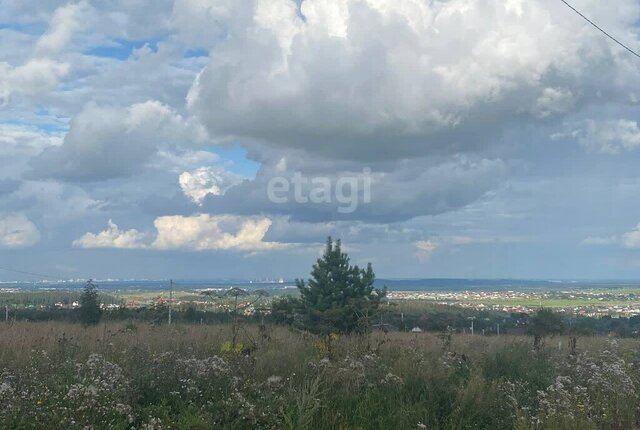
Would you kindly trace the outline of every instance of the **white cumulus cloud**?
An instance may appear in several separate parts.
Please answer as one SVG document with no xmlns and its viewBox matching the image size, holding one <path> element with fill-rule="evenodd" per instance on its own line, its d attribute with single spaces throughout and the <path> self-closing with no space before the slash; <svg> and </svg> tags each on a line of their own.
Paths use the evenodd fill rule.
<svg viewBox="0 0 640 430">
<path fill-rule="evenodd" d="M 73 242 L 73 246 L 83 248 L 110 248 L 133 249 L 145 248 L 147 247 L 144 243 L 145 238 L 144 234 L 134 229 L 123 231 L 111 220 L 109 220 L 107 229 L 98 233 L 86 233 L 78 239 Z"/>
<path fill-rule="evenodd" d="M 180 174 L 178 180 L 183 193 L 194 202 L 201 206 L 207 195 L 219 196 L 224 194 L 228 188 L 240 182 L 239 178 L 226 172 L 221 168 L 203 166 L 191 171 L 186 171 Z"/>
<path fill-rule="evenodd" d="M 273 221 L 265 217 L 245 217 L 225 215 L 213 216 L 206 214 L 201 214 L 189 217 L 181 216 L 165 216 L 157 218 L 154 223 L 157 230 L 157 236 L 152 246 L 159 249 L 224 250 L 233 250 L 254 252 L 283 248 L 284 244 L 262 241 Z"/>
<path fill-rule="evenodd" d="M 252 0 L 237 6 L 237 0 L 221 0 L 213 8 L 209 2 L 190 1 L 181 18 L 184 23 L 207 21 L 226 37 L 219 37 L 208 64 L 195 80 L 188 97 L 189 106 L 214 135 L 243 137 L 339 157 L 381 159 L 430 154 L 437 150 L 456 151 L 482 147 L 512 124 L 565 114 L 592 100 L 620 100 L 637 90 L 633 59 L 577 17 L 560 2 L 488 0 L 484 1 L 362 0 L 303 0 L 298 8 L 292 0 Z M 590 15 L 597 16 L 618 34 L 632 34 L 640 11 L 636 1 L 621 0 L 615 9 L 592 3 L 583 6 Z"/>
<path fill-rule="evenodd" d="M 154 236 L 144 234 L 135 229 L 127 230 L 122 230 L 109 219 L 107 229 L 98 233 L 87 233 L 73 242 L 74 246 L 84 248 L 111 248 L 168 250 L 179 249 L 196 251 L 213 250 L 227 250 L 249 252 L 257 252 L 285 248 L 285 244 L 263 240 L 272 222 L 268 217 L 246 217 L 227 215 L 212 216 L 207 214 L 200 214 L 191 216 L 163 216 L 155 219 L 154 224 L 156 231 Z"/>
<path fill-rule="evenodd" d="M 24 63 L 16 66 L 5 62 L 0 62 L 0 104 L 7 104 L 12 94 L 25 94 L 31 96 L 39 96 L 55 88 L 61 78 L 68 74 L 71 68 L 69 63 L 60 60 L 60 54 L 70 42 L 74 34 L 81 30 L 86 24 L 90 7 L 87 2 L 82 1 L 75 3 L 69 3 L 56 9 L 51 18 L 47 31 L 39 38 L 31 55 Z"/>
</svg>

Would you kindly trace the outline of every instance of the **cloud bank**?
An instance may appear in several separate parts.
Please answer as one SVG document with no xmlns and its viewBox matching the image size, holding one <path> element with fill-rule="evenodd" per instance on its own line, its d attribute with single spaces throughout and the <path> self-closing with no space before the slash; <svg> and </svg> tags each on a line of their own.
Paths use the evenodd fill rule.
<svg viewBox="0 0 640 430">
<path fill-rule="evenodd" d="M 122 230 L 109 219 L 107 229 L 98 233 L 87 233 L 73 242 L 74 247 L 87 248 L 114 248 L 137 249 L 172 250 L 178 249 L 195 251 L 216 250 L 224 250 L 254 252 L 283 249 L 287 246 L 280 243 L 264 241 L 264 237 L 271 224 L 271 220 L 264 217 L 242 217 L 225 215 L 217 216 L 211 216 L 207 214 L 188 216 L 168 216 L 158 217 L 154 222 L 156 233 L 152 238 L 134 229 L 128 230 Z"/>
<path fill-rule="evenodd" d="M 188 13 L 211 17 L 224 34 L 215 47 L 216 53 L 198 76 L 188 96 L 189 106 L 213 135 L 268 141 L 270 145 L 299 148 L 329 157 L 369 161 L 478 150 L 497 138 L 505 129 L 518 122 L 545 120 L 569 113 L 577 105 L 594 102 L 600 103 L 638 93 L 634 59 L 610 44 L 608 40 L 575 18 L 561 3 L 493 0 L 478 2 L 455 0 L 445 2 L 349 0 L 304 0 L 299 6 L 288 0 L 254 0 L 239 10 L 234 1 L 219 2 L 214 9 L 191 1 Z M 615 11 L 600 5 L 589 8 L 611 26 L 630 28 L 638 15 L 639 6 L 627 0 Z"/>
<path fill-rule="evenodd" d="M 197 142 L 204 142 L 207 138 L 206 133 L 196 124 L 192 124 L 169 107 L 157 101 L 153 100 L 134 104 L 124 109 L 115 107 L 103 107 L 91 102 L 74 118 L 61 146 L 45 149 L 33 162 L 33 176 L 41 178 L 52 178 L 69 181 L 99 181 L 133 174 L 158 151 L 167 145 L 178 144 L 189 146 Z"/>
</svg>

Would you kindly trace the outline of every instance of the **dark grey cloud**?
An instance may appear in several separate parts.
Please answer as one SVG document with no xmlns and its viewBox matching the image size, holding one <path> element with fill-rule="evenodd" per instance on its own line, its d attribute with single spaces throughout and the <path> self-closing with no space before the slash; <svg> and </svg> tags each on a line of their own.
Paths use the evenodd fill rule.
<svg viewBox="0 0 640 430">
<path fill-rule="evenodd" d="M 290 215 L 293 220 L 318 222 L 342 220 L 362 220 L 372 222 L 395 222 L 423 215 L 433 215 L 458 209 L 473 201 L 498 186 L 507 173 L 507 166 L 502 160 L 457 156 L 438 159 L 412 159 L 369 166 L 362 163 L 342 163 L 343 170 L 335 166 L 333 170 L 323 168 L 323 161 L 318 157 L 288 159 L 284 157 L 274 164 L 263 164 L 254 180 L 246 180 L 230 189 L 222 196 L 208 196 L 204 201 L 202 209 L 211 212 L 224 212 L 244 214 L 261 213 L 281 215 Z M 276 194 L 277 200 L 269 195 L 270 182 L 279 178 L 289 183 L 288 191 Z M 297 196 L 294 182 L 297 173 L 302 179 Z M 365 174 L 370 178 L 369 198 L 366 194 Z M 311 199 L 312 193 L 324 193 L 328 195 L 315 200 Z"/>
</svg>

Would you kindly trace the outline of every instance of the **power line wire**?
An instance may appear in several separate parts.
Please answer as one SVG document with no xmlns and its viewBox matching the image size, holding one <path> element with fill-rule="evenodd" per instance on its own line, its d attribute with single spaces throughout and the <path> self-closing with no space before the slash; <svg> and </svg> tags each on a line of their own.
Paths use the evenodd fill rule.
<svg viewBox="0 0 640 430">
<path fill-rule="evenodd" d="M 614 37 L 591 20 L 566 1 L 564 0 L 559 0 L 562 2 L 590 24 L 601 32 L 613 41 L 635 56 L 640 58 L 640 54 L 633 50 L 623 43 Z"/>
<path fill-rule="evenodd" d="M 48 278 L 54 280 L 58 280 L 61 278 L 48 275 L 32 272 L 13 269 L 2 267 L 0 267 L 0 270 L 16 273 L 34 276 L 45 278 Z"/>
</svg>

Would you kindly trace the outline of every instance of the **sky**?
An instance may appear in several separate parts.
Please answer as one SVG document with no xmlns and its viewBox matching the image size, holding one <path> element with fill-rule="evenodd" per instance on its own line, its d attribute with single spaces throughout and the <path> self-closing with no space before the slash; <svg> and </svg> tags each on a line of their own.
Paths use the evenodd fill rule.
<svg viewBox="0 0 640 430">
<path fill-rule="evenodd" d="M 205 0 L 105 1 L 0 0 L 0 267 L 59 278 L 250 279 L 306 277 L 329 236 L 341 239 L 354 264 L 372 263 L 379 278 L 430 278 L 640 279 L 640 108 L 640 60 L 593 28 L 558 0 Z M 640 4 L 635 0 L 616 0 L 616 6 L 597 0 L 573 0 L 573 5 L 631 48 L 640 51 Z M 0 280 L 35 278 L 31 275 L 0 270 Z"/>
</svg>

